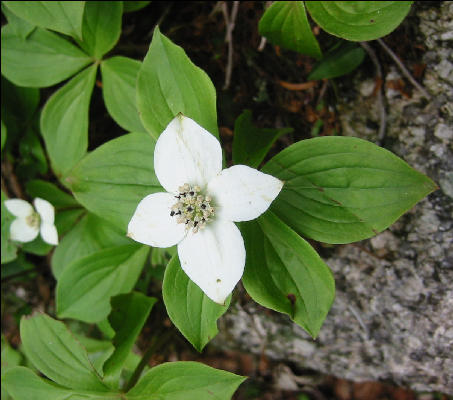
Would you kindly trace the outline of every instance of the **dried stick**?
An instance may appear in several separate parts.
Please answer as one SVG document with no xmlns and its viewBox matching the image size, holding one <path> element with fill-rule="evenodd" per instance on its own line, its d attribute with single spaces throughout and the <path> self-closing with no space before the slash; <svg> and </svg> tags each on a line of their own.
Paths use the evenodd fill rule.
<svg viewBox="0 0 453 400">
<path fill-rule="evenodd" d="M 387 118 L 385 109 L 384 98 L 382 92 L 382 84 L 377 93 L 378 99 L 379 111 L 380 121 L 377 142 L 377 144 L 381 145 L 385 137 L 386 132 L 386 128 Z M 383 76 L 381 67 L 378 59 L 373 49 L 365 42 L 360 42 L 360 44 L 370 57 L 374 65 L 375 65 L 377 78 L 383 83 Z"/>
<path fill-rule="evenodd" d="M 226 32 L 225 41 L 228 45 L 228 56 L 225 77 L 225 82 L 223 88 L 224 90 L 229 88 L 231 82 L 231 78 L 233 66 L 233 32 L 238 11 L 239 1 L 234 1 L 232 9 L 230 16 L 228 13 L 228 9 L 226 1 L 222 3 L 222 11 L 224 16 L 226 27 Z"/>
<path fill-rule="evenodd" d="M 425 98 L 429 100 L 431 99 L 431 95 L 416 81 L 408 70 L 402 62 L 394 52 L 387 45 L 382 39 L 377 39 L 377 41 L 389 55 L 394 61 L 402 73 L 420 92 Z"/>
</svg>

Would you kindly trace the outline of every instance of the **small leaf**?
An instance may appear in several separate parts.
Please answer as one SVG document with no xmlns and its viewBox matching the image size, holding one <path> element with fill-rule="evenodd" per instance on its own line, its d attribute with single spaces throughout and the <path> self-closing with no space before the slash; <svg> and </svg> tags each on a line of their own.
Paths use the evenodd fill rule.
<svg viewBox="0 0 453 400">
<path fill-rule="evenodd" d="M 129 132 L 146 132 L 141 122 L 136 103 L 136 85 L 137 77 L 141 64 L 139 61 L 120 56 L 115 56 L 101 63 L 101 68 L 103 88 L 103 96 L 106 107 L 109 113 L 115 121 L 124 129 Z"/>
<path fill-rule="evenodd" d="M 154 31 L 152 43 L 139 71 L 137 83 L 137 104 L 143 125 L 152 136 L 157 139 L 162 132 L 174 117 L 179 113 L 191 118 L 208 131 L 218 137 L 215 88 L 206 73 L 191 62 L 182 48 L 176 45 L 159 32 L 158 26 Z"/>
<path fill-rule="evenodd" d="M 105 380 L 115 376 L 118 380 L 123 365 L 127 358 L 134 344 L 148 317 L 151 310 L 157 299 L 152 297 L 148 297 L 138 292 L 133 292 L 128 294 L 115 296 L 111 300 L 112 310 L 108 318 L 111 325 L 115 331 L 115 335 L 113 339 L 113 344 L 115 348 L 114 352 L 106 362 L 103 368 L 104 370 Z"/>
<path fill-rule="evenodd" d="M 146 133 L 132 133 L 107 142 L 85 157 L 70 174 L 65 180 L 73 192 L 77 200 L 93 213 L 113 223 L 125 232 L 128 224 L 139 202 L 148 194 L 163 191 L 154 172 L 154 151 L 155 141 Z"/>
<path fill-rule="evenodd" d="M 142 270 L 149 252 L 149 247 L 141 246 L 135 245 L 124 245 L 102 250 L 82 258 L 66 266 L 58 281 L 56 292 L 57 313 L 60 318 L 73 318 L 90 323 L 102 321 L 111 312 L 110 297 L 123 293 L 129 292 L 134 286 Z"/>
<path fill-rule="evenodd" d="M 126 395 L 128 400 L 157 399 L 173 400 L 186 399 L 209 400 L 215 399 L 222 400 L 230 400 L 237 387 L 247 378 L 224 371 L 215 369 L 197 362 L 170 362 L 156 366 L 142 376 L 138 383 Z"/>
<path fill-rule="evenodd" d="M 152 1 L 125 1 L 124 4 L 124 12 L 132 12 L 137 11 L 147 6 Z"/>
<path fill-rule="evenodd" d="M 133 243 L 131 239 L 127 238 L 124 233 L 111 223 L 92 214 L 86 214 L 61 241 L 54 253 L 52 259 L 52 272 L 58 281 L 66 266 L 82 258 L 99 251 L 111 247 L 129 244 Z"/>
<path fill-rule="evenodd" d="M 7 196 L 1 190 L 1 264 L 4 264 L 14 260 L 17 258 L 17 247 L 15 243 L 11 241 L 10 237 L 10 233 L 9 229 L 12 222 L 15 218 L 13 215 L 8 212 L 4 204 L 4 201 L 7 200 Z"/>
<path fill-rule="evenodd" d="M 39 28 L 35 30 L 24 40 L 16 34 L 9 24 L 2 28 L 1 49 L 1 58 L 2 74 L 9 80 L 17 85 L 28 87 L 44 87 L 51 86 L 65 80 L 93 61 L 87 55 L 75 46 L 65 39 L 54 33 Z"/>
<path fill-rule="evenodd" d="M 317 80 L 334 78 L 348 74 L 358 67 L 363 62 L 365 55 L 365 51 L 355 43 L 345 42 L 334 48 L 325 54 L 325 55 L 313 68 L 307 79 L 310 80 Z"/>
<path fill-rule="evenodd" d="M 87 150 L 88 144 L 88 126 L 89 108 L 90 100 L 94 85 L 96 74 L 97 66 L 93 65 L 80 73 L 53 94 L 44 107 L 41 117 L 41 129 L 49 156 L 55 173 L 60 176 L 65 174 L 83 157 Z"/>
<path fill-rule="evenodd" d="M 319 137 L 298 142 L 286 148 L 269 161 L 263 168 L 263 172 L 269 173 L 285 182 L 283 189 L 271 206 L 273 212 L 298 233 L 319 241 L 329 243 L 348 243 L 371 237 L 388 227 L 426 195 L 436 189 L 435 183 L 427 177 L 413 169 L 401 159 L 390 152 L 367 141 L 351 137 Z"/>
<path fill-rule="evenodd" d="M 7 130 L 6 126 L 3 122 L 3 119 L 1 122 L 1 151 L 3 150 L 7 135 Z"/>
<path fill-rule="evenodd" d="M 311 16 L 320 27 L 329 33 L 351 41 L 367 41 L 377 39 L 390 33 L 401 23 L 408 13 L 413 1 L 306 1 L 305 4 Z"/>
<path fill-rule="evenodd" d="M 29 195 L 33 198 L 39 197 L 44 199 L 48 201 L 57 209 L 62 209 L 70 207 L 80 207 L 76 200 L 70 194 L 66 193 L 50 182 L 45 181 L 37 179 L 35 180 L 31 180 L 26 183 L 26 190 Z"/>
<path fill-rule="evenodd" d="M 29 34 L 36 28 L 36 26 L 20 18 L 15 14 L 8 9 L 2 2 L 1 9 L 8 21 L 8 22 L 14 31 L 16 35 L 17 35 L 23 39 L 26 39 Z"/>
<path fill-rule="evenodd" d="M 272 43 L 303 54 L 317 58 L 322 56 L 319 45 L 311 29 L 306 13 L 303 1 L 279 1 L 273 3 L 265 12 L 259 22 L 259 33 L 264 36 Z"/>
<path fill-rule="evenodd" d="M 228 308 L 231 297 L 228 298 L 225 306 L 221 306 L 208 298 L 196 284 L 191 281 L 182 269 L 177 255 L 175 255 L 166 267 L 162 291 L 164 301 L 169 317 L 175 325 L 191 344 L 201 353 L 206 344 L 218 334 L 217 323 L 218 318 L 225 313 Z"/>
<path fill-rule="evenodd" d="M 75 38 L 82 38 L 82 21 L 85 5 L 85 1 L 23 1 L 19 2 L 13 1 L 2 1 L 14 14 L 33 25 L 52 30 L 69 35 Z"/>
<path fill-rule="evenodd" d="M 98 60 L 115 46 L 121 34 L 121 27 L 123 6 L 123 2 L 119 1 L 87 1 L 83 21 L 83 41 L 79 41 L 80 46 L 90 55 Z"/>
<path fill-rule="evenodd" d="M 266 307 L 289 315 L 291 319 L 306 330 L 312 337 L 316 337 L 329 310 L 334 299 L 335 287 L 333 276 L 329 269 L 310 245 L 273 214 L 268 212 L 257 220 L 241 224 L 247 251 L 246 269 L 242 279 L 245 289 L 256 302 Z"/>
<path fill-rule="evenodd" d="M 235 123 L 233 145 L 233 160 L 234 164 L 244 164 L 256 169 L 263 160 L 270 149 L 277 139 L 284 134 L 290 133 L 294 130 L 291 128 L 272 129 L 266 128 L 258 128 L 252 124 L 252 112 L 246 109 L 237 119 Z"/>
<path fill-rule="evenodd" d="M 101 382 L 95 370 L 89 360 L 85 350 L 73 336 L 63 323 L 55 320 L 44 314 L 35 314 L 34 316 L 21 319 L 20 330 L 23 347 L 26 355 L 37 369 L 54 381 L 59 384 L 67 387 L 82 390 L 89 390 L 106 391 L 107 389 Z"/>
</svg>

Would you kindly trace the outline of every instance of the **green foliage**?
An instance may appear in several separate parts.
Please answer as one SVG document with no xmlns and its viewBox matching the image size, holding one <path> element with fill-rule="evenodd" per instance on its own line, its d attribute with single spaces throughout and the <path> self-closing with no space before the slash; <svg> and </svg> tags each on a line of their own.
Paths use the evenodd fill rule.
<svg viewBox="0 0 453 400">
<path fill-rule="evenodd" d="M 2 190 L 1 193 L 1 264 L 7 263 L 16 259 L 17 255 L 17 247 L 15 243 L 11 241 L 10 236 L 9 229 L 11 224 L 15 217 L 8 212 L 3 202 L 7 199 L 7 197 Z"/>
<path fill-rule="evenodd" d="M 292 128 L 273 129 L 265 128 L 258 128 L 253 125 L 251 110 L 246 110 L 235 120 L 233 147 L 233 160 L 234 164 L 244 164 L 254 168 L 258 167 L 272 146 L 280 136 L 293 132 Z"/>
<path fill-rule="evenodd" d="M 187 56 L 182 48 L 174 44 L 159 31 L 157 26 L 154 31 L 152 43 L 139 71 L 137 82 L 137 105 L 143 125 L 152 136 L 157 139 L 160 134 L 174 117 L 179 113 L 191 118 L 211 133 L 218 137 L 215 89 L 211 81 L 204 71 L 194 65 Z"/>
<path fill-rule="evenodd" d="M 264 36 L 273 43 L 281 46 L 287 49 L 292 50 L 317 58 L 321 58 L 322 54 L 318 43 L 312 32 L 305 10 L 304 2 L 300 1 L 276 1 L 264 13 L 259 23 L 259 33 Z"/>
<path fill-rule="evenodd" d="M 308 80 L 314 80 L 329 79 L 339 77 L 348 74 L 358 67 L 363 61 L 365 57 L 365 51 L 357 45 L 353 43 L 343 43 L 341 42 L 326 53 L 322 59 L 314 66 L 308 77 Z"/>
<path fill-rule="evenodd" d="M 278 154 L 264 166 L 263 171 L 277 177 L 285 182 L 282 192 L 272 206 L 273 212 L 300 234 L 325 243 L 348 243 L 371 237 L 385 229 L 421 199 L 436 189 L 436 185 L 427 177 L 411 168 L 408 164 L 388 151 L 364 140 L 350 137 L 320 137 L 295 143 Z"/>
<path fill-rule="evenodd" d="M 305 3 L 309 12 L 312 17 L 320 27 L 329 33 L 351 41 L 365 41 L 377 39 L 390 33 L 401 23 L 408 13 L 413 1 L 306 1 Z"/>
<path fill-rule="evenodd" d="M 241 230 L 244 235 L 247 251 L 246 269 L 243 278 L 243 283 L 246 290 L 255 301 L 264 306 L 289 315 L 291 319 L 306 330 L 312 337 L 316 337 L 334 299 L 335 287 L 333 277 L 329 269 L 312 247 L 277 217 L 269 211 L 256 221 L 241 223 Z"/>
<path fill-rule="evenodd" d="M 229 299 L 224 307 L 214 302 L 206 296 L 198 286 L 189 279 L 181 267 L 178 257 L 174 256 L 166 268 L 162 291 L 164 300 L 168 315 L 175 325 L 192 345 L 200 352 L 211 339 L 218 333 L 217 324 L 217 319 L 227 311 L 229 304 Z"/>
<path fill-rule="evenodd" d="M 8 23 L 13 29 L 17 36 L 21 37 L 22 39 L 26 39 L 31 32 L 35 29 L 35 26 L 17 16 L 6 7 L 2 1 L 1 10 L 7 19 Z"/>
</svg>

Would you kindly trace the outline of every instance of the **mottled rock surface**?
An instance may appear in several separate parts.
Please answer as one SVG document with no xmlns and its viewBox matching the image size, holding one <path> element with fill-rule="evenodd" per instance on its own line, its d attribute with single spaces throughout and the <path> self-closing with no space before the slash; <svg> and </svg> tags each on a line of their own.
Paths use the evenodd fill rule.
<svg viewBox="0 0 453 400">
<path fill-rule="evenodd" d="M 316 341 L 311 340 L 303 330 L 283 316 L 262 308 L 252 301 L 245 304 L 235 304 L 221 321 L 220 333 L 214 342 L 218 345 L 266 355 L 274 359 L 289 361 L 301 366 L 355 381 L 374 380 L 385 380 L 421 391 L 437 391 L 453 394 L 453 43 L 453 2 L 443 2 L 439 5 L 424 6 L 415 11 L 420 20 L 419 30 L 420 38 L 427 50 L 423 60 L 427 65 L 423 85 L 433 97 L 429 102 L 414 90 L 410 98 L 386 85 L 387 134 L 383 146 L 400 156 L 415 168 L 431 177 L 441 188 L 421 202 L 386 231 L 372 239 L 349 245 L 337 246 L 325 260 L 334 273 L 337 287 L 336 300 Z M 358 82 L 354 98 L 341 106 L 343 134 L 376 141 L 378 118 L 378 105 L 370 87 L 374 87 L 374 80 Z M 385 77 L 387 82 L 401 78 L 399 71 L 396 67 Z"/>
</svg>

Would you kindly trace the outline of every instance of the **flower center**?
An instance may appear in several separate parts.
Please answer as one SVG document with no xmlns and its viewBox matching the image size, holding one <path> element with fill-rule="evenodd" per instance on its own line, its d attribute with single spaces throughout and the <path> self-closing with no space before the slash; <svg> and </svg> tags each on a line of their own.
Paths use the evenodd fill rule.
<svg viewBox="0 0 453 400">
<path fill-rule="evenodd" d="M 40 217 L 38 213 L 37 212 L 33 212 L 33 213 L 26 217 L 26 222 L 29 226 L 34 228 L 38 228 L 40 223 Z"/>
<path fill-rule="evenodd" d="M 170 216 L 173 216 L 177 218 L 177 223 L 182 223 L 186 224 L 187 230 L 192 229 L 193 233 L 197 233 L 199 229 L 203 229 L 214 214 L 214 208 L 210 205 L 211 197 L 200 194 L 201 189 L 197 186 L 192 186 L 186 183 L 178 188 L 179 194 L 174 197 L 178 200 L 171 208 Z"/>
</svg>

